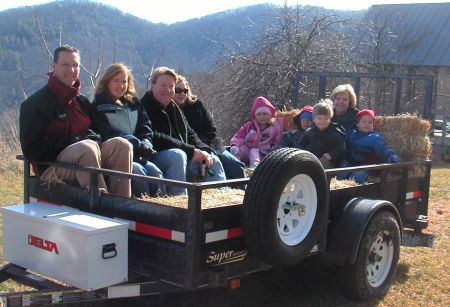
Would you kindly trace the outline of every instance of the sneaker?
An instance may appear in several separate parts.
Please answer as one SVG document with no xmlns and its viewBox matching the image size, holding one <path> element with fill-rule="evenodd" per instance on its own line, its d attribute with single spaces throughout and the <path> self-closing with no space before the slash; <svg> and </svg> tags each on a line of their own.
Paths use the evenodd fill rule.
<svg viewBox="0 0 450 307">
<path fill-rule="evenodd" d="M 259 165 L 259 161 L 254 161 L 250 163 L 249 167 L 254 169 L 255 168 Z"/>
</svg>

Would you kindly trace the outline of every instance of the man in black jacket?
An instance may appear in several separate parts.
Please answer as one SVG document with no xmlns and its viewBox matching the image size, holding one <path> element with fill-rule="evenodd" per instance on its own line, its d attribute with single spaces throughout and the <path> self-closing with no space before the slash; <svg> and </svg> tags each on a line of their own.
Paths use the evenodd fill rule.
<svg viewBox="0 0 450 307">
<path fill-rule="evenodd" d="M 132 147 L 128 141 L 122 138 L 115 138 L 101 143 L 101 137 L 90 129 L 91 125 L 91 105 L 87 98 L 80 93 L 80 80 L 78 79 L 80 70 L 80 55 L 77 49 L 68 45 L 64 45 L 57 48 L 54 53 L 53 71 L 49 73 L 49 79 L 47 84 L 23 102 L 20 109 L 20 140 L 23 154 L 28 159 L 35 162 L 56 161 L 79 164 L 84 166 L 103 167 L 131 173 Z M 65 168 L 48 167 L 34 164 L 34 170 L 40 176 L 41 180 L 50 180 L 54 178 L 63 179 L 66 183 L 86 188 L 90 187 L 90 174 Z M 123 196 L 131 197 L 130 179 L 110 177 L 109 182 L 109 188 L 110 192 Z M 98 182 L 99 188 L 106 191 L 106 186 L 103 177 L 99 176 Z"/>
<path fill-rule="evenodd" d="M 150 89 L 144 96 L 141 101 L 152 123 L 154 135 L 153 136 L 153 145 L 157 151 L 169 149 L 177 149 L 182 150 L 190 161 L 187 167 L 188 176 L 204 176 L 205 181 L 217 181 L 226 179 L 222 164 L 217 156 L 213 154 L 211 148 L 202 142 L 191 127 L 188 124 L 182 112 L 173 100 L 176 80 L 177 76 L 174 70 L 166 67 L 158 67 L 153 71 Z M 205 173 L 201 174 L 203 164 L 209 170 Z"/>
</svg>

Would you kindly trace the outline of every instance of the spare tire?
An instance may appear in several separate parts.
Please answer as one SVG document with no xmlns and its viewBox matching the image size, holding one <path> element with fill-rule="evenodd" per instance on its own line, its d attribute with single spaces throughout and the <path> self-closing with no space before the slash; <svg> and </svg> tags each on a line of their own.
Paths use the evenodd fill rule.
<svg viewBox="0 0 450 307">
<path fill-rule="evenodd" d="M 318 240 L 327 223 L 328 215 L 328 182 L 323 168 L 320 162 L 312 153 L 292 148 L 282 148 L 274 151 L 267 155 L 257 167 L 249 180 L 244 198 L 243 206 L 242 223 L 247 247 L 251 255 L 268 264 L 285 267 L 297 264 L 309 253 Z"/>
</svg>

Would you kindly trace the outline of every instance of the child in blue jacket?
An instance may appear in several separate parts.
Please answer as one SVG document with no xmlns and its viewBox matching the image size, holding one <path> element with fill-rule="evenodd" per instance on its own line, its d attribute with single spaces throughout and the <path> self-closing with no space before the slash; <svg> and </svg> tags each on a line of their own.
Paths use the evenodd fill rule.
<svg viewBox="0 0 450 307">
<path fill-rule="evenodd" d="M 295 124 L 296 128 L 290 130 L 283 133 L 280 142 L 276 145 L 275 149 L 288 147 L 293 148 L 300 148 L 300 142 L 301 138 L 307 129 L 311 127 L 313 120 L 312 111 L 313 113 L 313 107 L 309 105 L 304 106 L 299 112 L 293 119 L 293 123 Z"/>
<path fill-rule="evenodd" d="M 382 163 L 398 163 L 399 159 L 394 150 L 388 147 L 382 136 L 377 132 L 373 131 L 376 116 L 374 111 L 370 109 L 363 109 L 356 114 L 357 128 L 352 130 L 347 133 L 345 141 L 346 143 L 346 160 L 341 162 L 340 167 L 346 167 Z M 358 172 L 346 173 L 341 173 L 336 178 L 340 180 L 349 178 L 355 180 L 359 185 L 365 182 L 369 176 L 369 171 L 356 171 Z"/>
</svg>

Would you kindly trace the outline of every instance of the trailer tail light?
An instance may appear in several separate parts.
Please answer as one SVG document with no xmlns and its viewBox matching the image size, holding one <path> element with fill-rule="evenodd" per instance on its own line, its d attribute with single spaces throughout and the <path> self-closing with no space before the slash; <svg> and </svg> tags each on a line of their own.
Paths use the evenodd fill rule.
<svg viewBox="0 0 450 307">
<path fill-rule="evenodd" d="M 206 233 L 205 242 L 205 243 L 209 243 L 224 240 L 240 237 L 243 235 L 243 231 L 242 227 L 236 227 L 232 228 L 222 230 Z"/>
<path fill-rule="evenodd" d="M 230 289 L 233 290 L 239 288 L 240 288 L 240 278 L 233 278 L 235 279 L 231 279 L 230 282 Z"/>
<path fill-rule="evenodd" d="M 421 198 L 422 196 L 422 191 L 420 190 L 416 190 L 418 191 L 407 192 L 406 195 L 406 200 L 415 199 Z"/>
</svg>

